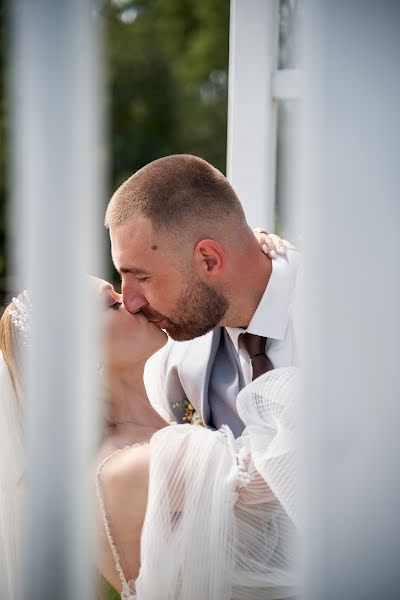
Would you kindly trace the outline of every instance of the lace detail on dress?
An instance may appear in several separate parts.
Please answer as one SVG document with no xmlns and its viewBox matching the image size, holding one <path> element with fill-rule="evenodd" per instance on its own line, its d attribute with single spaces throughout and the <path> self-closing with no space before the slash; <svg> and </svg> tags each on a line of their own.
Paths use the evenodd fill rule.
<svg viewBox="0 0 400 600">
<path fill-rule="evenodd" d="M 122 451 L 128 449 L 149 444 L 148 440 L 147 442 L 137 443 L 125 446 L 115 451 L 101 462 L 97 469 L 96 476 L 96 490 L 105 531 L 113 556 L 115 563 L 116 570 L 122 583 L 122 587 L 121 600 L 136 600 L 135 589 L 135 582 L 126 580 L 121 564 L 118 552 L 112 537 L 110 526 L 105 507 L 103 496 L 101 491 L 100 476 L 102 470 L 106 463 L 117 454 Z"/>
</svg>

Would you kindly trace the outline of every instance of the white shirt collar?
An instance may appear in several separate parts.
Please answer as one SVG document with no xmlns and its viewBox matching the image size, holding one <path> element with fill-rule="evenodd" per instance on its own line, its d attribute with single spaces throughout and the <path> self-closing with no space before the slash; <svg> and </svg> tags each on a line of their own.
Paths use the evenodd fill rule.
<svg viewBox="0 0 400 600">
<path fill-rule="evenodd" d="M 238 342 L 240 334 L 246 332 L 265 337 L 280 340 L 284 340 L 288 322 L 291 291 L 290 265 L 287 257 L 280 256 L 272 261 L 272 270 L 270 278 L 260 302 L 247 328 L 225 327 L 236 349 L 238 349 Z"/>
</svg>

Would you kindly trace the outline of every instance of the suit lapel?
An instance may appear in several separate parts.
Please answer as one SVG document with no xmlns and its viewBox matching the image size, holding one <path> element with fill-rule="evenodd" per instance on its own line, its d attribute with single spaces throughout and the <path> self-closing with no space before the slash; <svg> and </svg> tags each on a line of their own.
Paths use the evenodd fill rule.
<svg viewBox="0 0 400 600">
<path fill-rule="evenodd" d="M 215 356 L 219 345 L 222 328 L 217 326 L 212 332 L 194 340 L 187 347 L 179 369 L 180 373 L 180 378 L 184 388 L 187 397 L 200 415 L 205 425 L 208 426 L 210 419 L 210 409 L 208 401 L 208 389 L 210 376 Z"/>
</svg>

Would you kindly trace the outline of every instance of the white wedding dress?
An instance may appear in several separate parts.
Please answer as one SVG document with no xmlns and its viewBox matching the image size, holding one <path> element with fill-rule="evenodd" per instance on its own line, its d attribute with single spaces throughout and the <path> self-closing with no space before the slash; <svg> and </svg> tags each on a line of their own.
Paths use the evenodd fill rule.
<svg viewBox="0 0 400 600">
<path fill-rule="evenodd" d="M 118 554 L 109 531 L 109 538 L 123 586 L 122 600 L 275 600 L 294 597 L 298 591 L 293 552 L 297 528 L 295 496 L 295 393 L 297 384 L 296 368 L 274 370 L 259 378 L 242 390 L 237 399 L 238 412 L 246 427 L 241 437 L 235 440 L 228 427 L 223 427 L 217 432 L 190 425 L 172 425 L 157 432 L 150 441 L 150 477 L 148 503 L 141 543 L 141 569 L 136 582 L 127 582 L 120 566 Z"/>
</svg>

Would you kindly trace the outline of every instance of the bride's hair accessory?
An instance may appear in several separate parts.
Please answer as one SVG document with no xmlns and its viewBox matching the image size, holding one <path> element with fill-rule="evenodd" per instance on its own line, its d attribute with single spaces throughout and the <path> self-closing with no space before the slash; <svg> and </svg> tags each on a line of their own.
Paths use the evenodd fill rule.
<svg viewBox="0 0 400 600">
<path fill-rule="evenodd" d="M 32 309 L 29 297 L 26 290 L 17 298 L 13 296 L 12 301 L 15 308 L 9 310 L 11 317 L 11 322 L 21 335 L 23 345 L 25 346 L 28 344 L 30 337 L 30 320 Z"/>
</svg>

